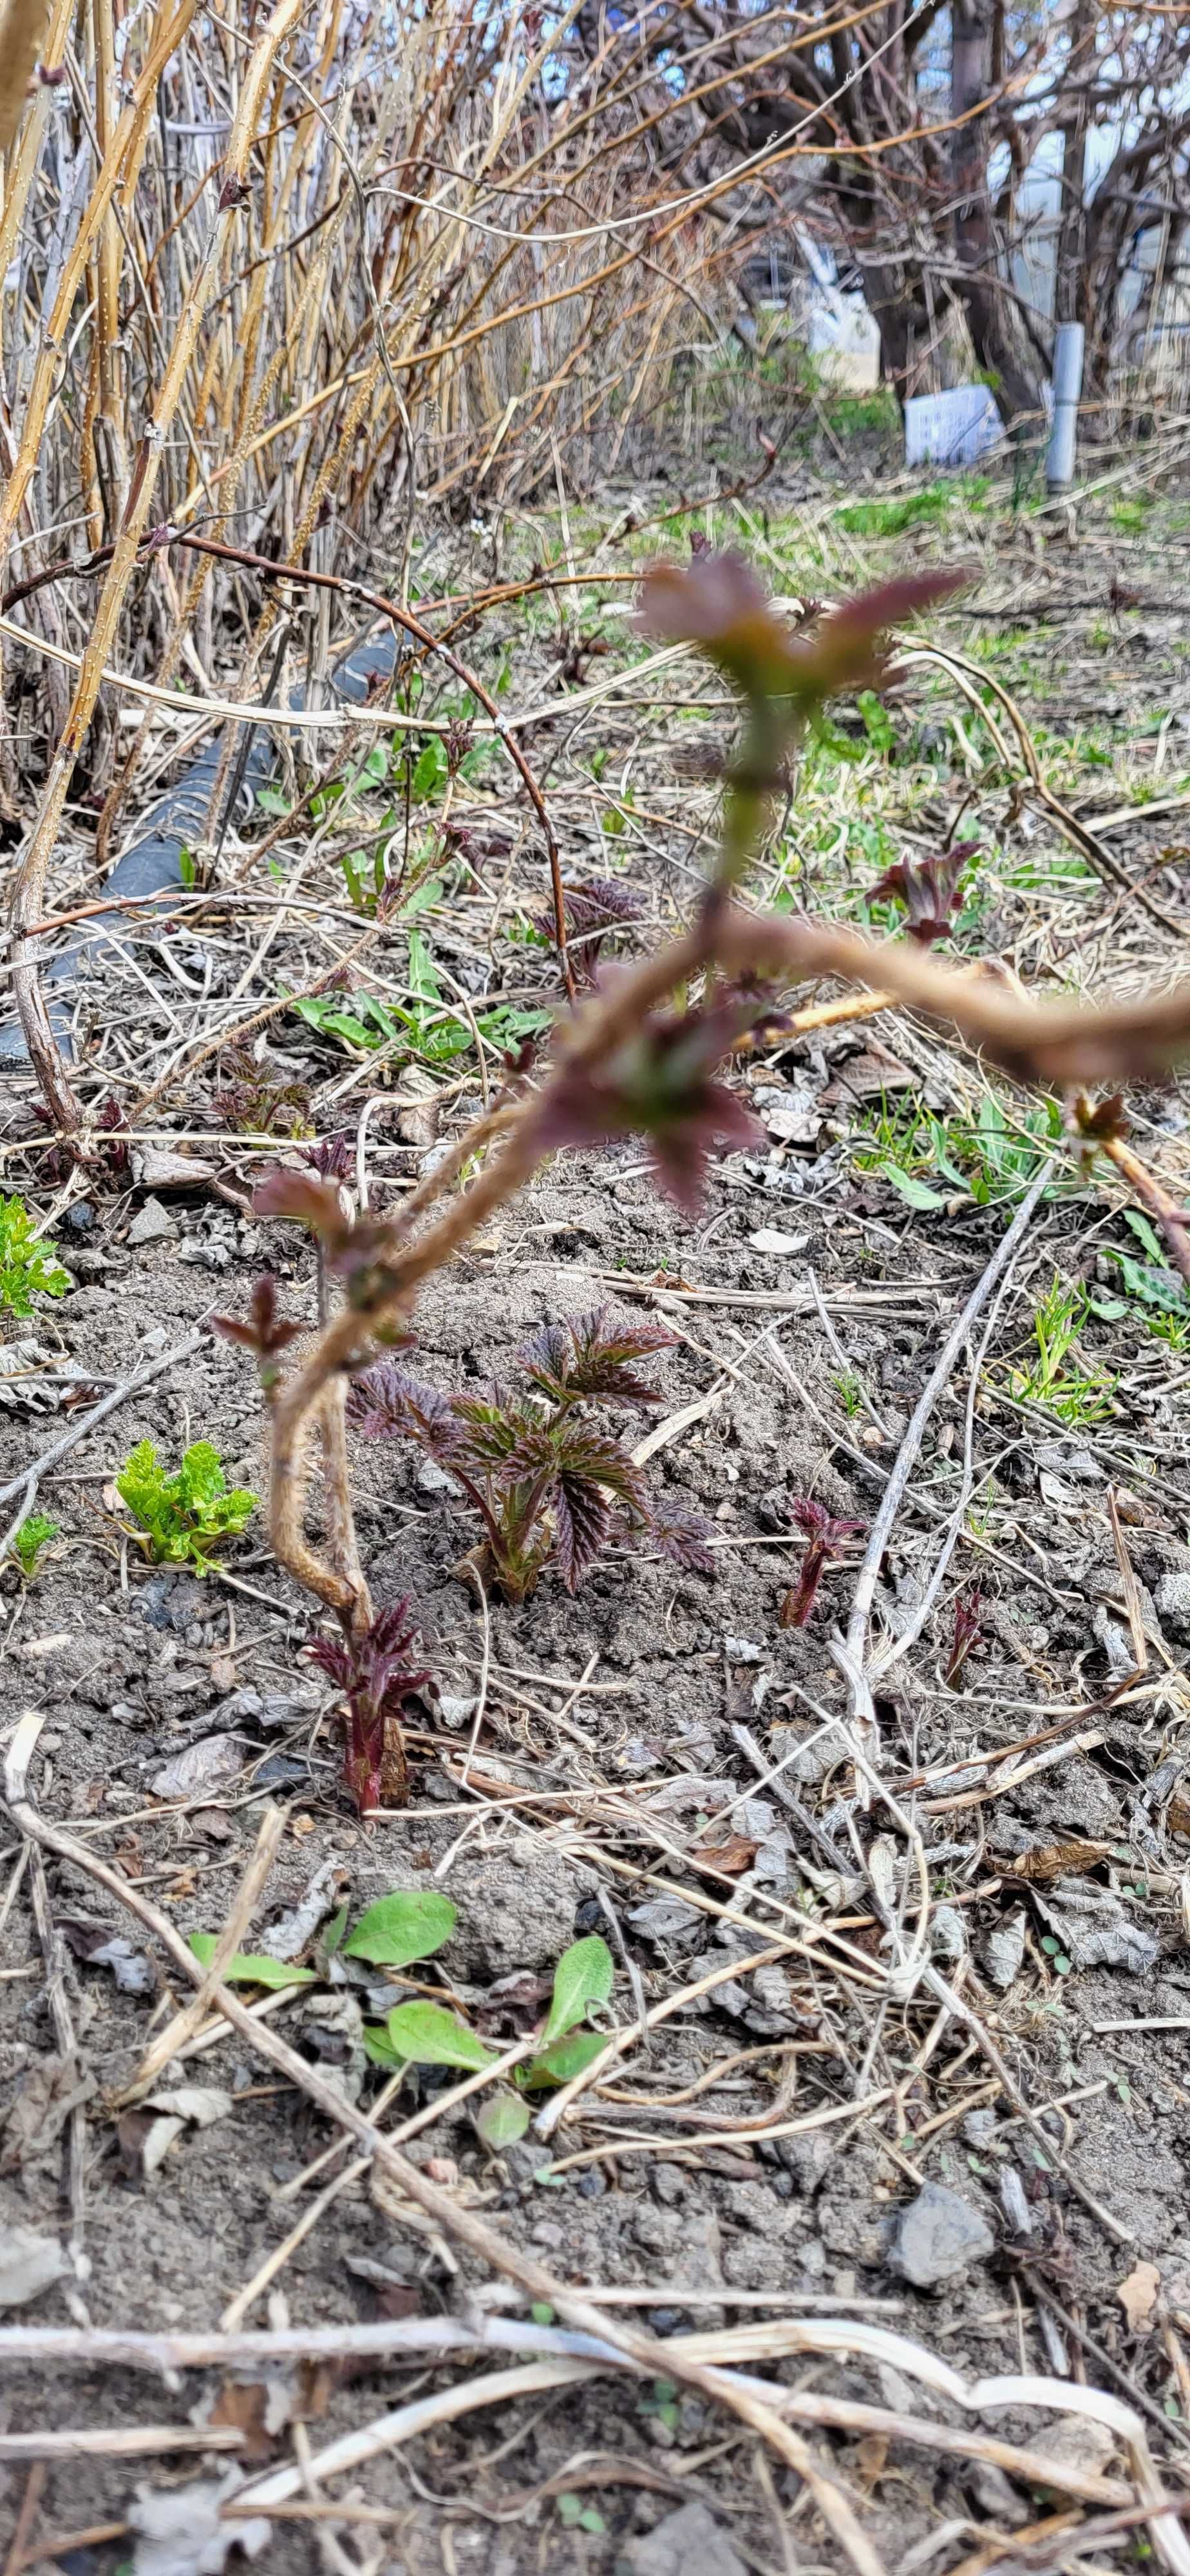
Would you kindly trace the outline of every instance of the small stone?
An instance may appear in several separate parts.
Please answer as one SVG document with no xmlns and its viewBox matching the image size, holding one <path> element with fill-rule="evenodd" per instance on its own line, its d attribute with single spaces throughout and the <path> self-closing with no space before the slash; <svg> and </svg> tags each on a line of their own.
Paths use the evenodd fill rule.
<svg viewBox="0 0 1190 2576">
<path fill-rule="evenodd" d="M 686 2197 L 686 2177 L 680 2167 L 662 2161 L 654 2167 L 650 2175 L 650 2188 L 655 2199 L 664 2205 L 673 2205 Z"/>
<path fill-rule="evenodd" d="M 95 1209 L 88 1201 L 79 1201 L 67 1211 L 64 1221 L 65 1226 L 74 1233 L 82 1234 L 90 1230 L 95 1221 Z"/>
<path fill-rule="evenodd" d="M 161 1240 L 176 1240 L 177 1228 L 173 1218 L 160 1200 L 150 1196 L 134 1218 L 128 1230 L 127 1241 L 129 1245 L 139 1247 Z"/>
<path fill-rule="evenodd" d="M 668 2515 L 645 2537 L 630 2542 L 625 2552 L 625 2564 L 634 2576 L 745 2576 L 744 2565 L 722 2526 L 702 2503 L 691 2503 Z M 650 2437 L 656 2444 L 658 2434 L 668 2429 L 657 2424 L 651 2428 Z"/>
<path fill-rule="evenodd" d="M 1180 1640 L 1190 1640 L 1190 1570 L 1172 1570 L 1163 1575 L 1156 1588 L 1155 1602 L 1158 1613 Z"/>
<path fill-rule="evenodd" d="M 962 2134 L 967 2143 L 977 2150 L 986 2147 L 993 2141 L 996 2133 L 997 2120 L 995 2110 L 990 2106 L 974 2109 L 965 2116 L 961 2124 Z"/>
<path fill-rule="evenodd" d="M 960 2276 L 974 2264 L 987 2258 L 995 2249 L 994 2234 L 980 2212 L 958 2194 L 943 2186 L 927 2182 L 914 2200 L 899 2215 L 889 2257 L 890 2267 L 913 2286 L 927 2289 Z"/>
<path fill-rule="evenodd" d="M 418 1487 L 423 1493 L 435 1495 L 447 1493 L 457 1494 L 457 1481 L 431 1458 L 427 1458 L 421 1463 L 416 1480 Z"/>
</svg>

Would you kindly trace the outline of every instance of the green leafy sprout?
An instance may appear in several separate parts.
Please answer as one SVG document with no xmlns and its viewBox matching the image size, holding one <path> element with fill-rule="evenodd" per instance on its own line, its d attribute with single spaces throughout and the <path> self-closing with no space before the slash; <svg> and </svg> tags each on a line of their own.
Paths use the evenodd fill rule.
<svg viewBox="0 0 1190 2576">
<path fill-rule="evenodd" d="M 36 1512 L 29 1515 L 14 1533 L 11 1542 L 12 1553 L 18 1561 L 23 1578 L 27 1584 L 34 1578 L 40 1553 L 58 1534 L 59 1525 L 46 1515 Z"/>
<path fill-rule="evenodd" d="M 156 1564 L 188 1564 L 198 1575 L 206 1572 L 221 1541 L 240 1536 L 257 1505 L 257 1496 L 246 1489 L 228 1490 L 218 1453 L 210 1442 L 200 1441 L 187 1448 L 178 1471 L 168 1475 L 158 1460 L 154 1444 L 146 1438 L 135 1447 L 115 1481 L 117 1492 L 141 1526 L 137 1534 L 149 1560 Z"/>
<path fill-rule="evenodd" d="M 56 1258 L 56 1246 L 35 1239 L 30 1212 L 19 1196 L 0 1197 L 0 1310 L 25 1318 L 32 1312 L 32 1298 L 36 1293 L 61 1298 L 72 1284 L 70 1276 Z"/>
</svg>

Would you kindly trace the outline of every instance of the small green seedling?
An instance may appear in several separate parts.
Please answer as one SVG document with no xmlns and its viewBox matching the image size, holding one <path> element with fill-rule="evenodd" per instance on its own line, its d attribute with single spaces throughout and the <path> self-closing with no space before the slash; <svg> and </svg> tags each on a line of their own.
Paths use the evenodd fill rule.
<svg viewBox="0 0 1190 2576">
<path fill-rule="evenodd" d="M 72 1284 L 69 1274 L 56 1260 L 56 1247 L 34 1237 L 31 1216 L 23 1201 L 16 1195 L 9 1198 L 0 1197 L 0 1309 L 21 1318 L 31 1314 L 34 1294 L 62 1297 Z"/>
<path fill-rule="evenodd" d="M 862 1383 L 856 1372 L 846 1369 L 837 1374 L 832 1381 L 845 1415 L 851 1420 L 862 1410 L 864 1400 Z"/>
<path fill-rule="evenodd" d="M 606 2533 L 607 2525 L 601 2513 L 594 2506 L 584 2506 L 580 2495 L 571 2491 L 564 2491 L 557 2496 L 559 2522 L 564 2528 L 581 2530 L 592 2535 L 600 2535 Z"/>
<path fill-rule="evenodd" d="M 152 1441 L 140 1441 L 116 1479 L 116 1490 L 141 1526 L 137 1535 L 148 1559 L 155 1564 L 188 1564 L 196 1574 L 205 1574 L 216 1549 L 225 1538 L 239 1536 L 256 1508 L 258 1498 L 245 1488 L 228 1491 L 219 1456 L 211 1443 L 202 1440 L 186 1449 L 180 1469 L 169 1476 L 160 1464 Z"/>
<path fill-rule="evenodd" d="M 513 2072 L 516 2086 L 532 2092 L 560 2085 L 585 2070 L 606 2044 L 604 2034 L 580 2027 L 591 2005 L 609 2000 L 614 1977 L 614 1963 L 606 1943 L 596 1934 L 572 1943 L 557 1964 L 549 2011 L 533 2058 Z M 497 2055 L 457 2016 L 428 2000 L 396 2005 L 383 2024 L 365 2028 L 364 2045 L 372 2062 L 391 2070 L 406 2064 L 453 2066 L 464 2072 L 478 2072 L 497 2063 Z M 514 2091 L 493 2093 L 476 2118 L 480 2136 L 494 2153 L 516 2142 L 528 2127 L 528 2112 Z"/>
<path fill-rule="evenodd" d="M 40 1553 L 58 1534 L 59 1524 L 40 1512 L 29 1515 L 14 1533 L 11 1542 L 12 1553 L 18 1563 L 25 1583 L 32 1582 Z"/>
</svg>

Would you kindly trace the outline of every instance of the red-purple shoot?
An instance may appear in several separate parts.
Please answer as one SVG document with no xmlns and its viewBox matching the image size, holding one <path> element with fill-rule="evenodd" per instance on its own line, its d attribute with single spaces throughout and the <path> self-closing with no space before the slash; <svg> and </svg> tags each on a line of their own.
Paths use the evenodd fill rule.
<svg viewBox="0 0 1190 2576">
<path fill-rule="evenodd" d="M 416 1635 L 406 1598 L 377 1615 L 363 1637 L 349 1641 L 318 1638 L 307 1647 L 308 1656 L 343 1690 L 345 1706 L 345 1736 L 342 1784 L 359 1811 L 404 1804 L 409 1790 L 401 1724 L 408 1700 L 429 1682 L 429 1670 L 416 1668 L 411 1657 Z"/>
<path fill-rule="evenodd" d="M 792 1503 L 792 1518 L 808 1541 L 797 1584 L 786 1595 L 779 1610 L 779 1625 L 784 1628 L 805 1626 L 810 1618 L 824 1571 L 831 1560 L 848 1541 L 864 1534 L 866 1525 L 857 1521 L 836 1518 L 812 1498 L 798 1497 Z"/>
</svg>

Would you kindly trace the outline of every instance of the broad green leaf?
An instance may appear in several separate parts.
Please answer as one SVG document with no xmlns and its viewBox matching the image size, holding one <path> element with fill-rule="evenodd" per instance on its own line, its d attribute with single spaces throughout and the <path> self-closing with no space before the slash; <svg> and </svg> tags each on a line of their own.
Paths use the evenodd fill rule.
<svg viewBox="0 0 1190 2576">
<path fill-rule="evenodd" d="M 443 880 L 437 876 L 430 876 L 415 887 L 405 903 L 401 907 L 397 918 L 403 921 L 413 920 L 422 912 L 441 900 L 443 892 Z"/>
<path fill-rule="evenodd" d="M 590 2004 L 606 2002 L 612 1991 L 614 1964 L 606 1942 L 599 1935 L 591 1935 L 572 1944 L 563 1954 L 556 1969 L 550 2010 L 542 2036 L 543 2051 L 582 2020 Z"/>
<path fill-rule="evenodd" d="M 267 1955 L 234 1954 L 222 1972 L 222 1982 L 257 1984 L 274 1990 L 317 1981 L 314 1971 L 277 1960 Z M 217 1946 L 217 1935 L 197 1932 L 189 1935 L 188 1946 L 204 1968 L 209 1967 Z"/>
<path fill-rule="evenodd" d="M 577 2030 L 565 2035 L 532 2060 L 520 2079 L 527 2089 L 535 2090 L 563 2084 L 587 2069 L 606 2045 L 606 2035 L 588 2030 Z"/>
<path fill-rule="evenodd" d="M 880 1177 L 891 1183 L 910 1207 L 920 1210 L 940 1211 L 945 1208 L 945 1199 L 916 1176 L 905 1172 L 899 1165 L 885 1161 L 877 1167 Z"/>
<path fill-rule="evenodd" d="M 383 2025 L 370 2025 L 364 2027 L 362 2034 L 363 2047 L 370 2062 L 389 2071 L 402 2068 L 410 2062 L 391 2042 L 386 2029 Z"/>
<path fill-rule="evenodd" d="M 476 2127 L 482 2141 L 492 2152 L 497 2153 L 520 2140 L 529 2124 L 529 2112 L 523 2102 L 510 2092 L 498 2091 L 486 2101 L 476 2118 Z"/>
<path fill-rule="evenodd" d="M 434 793 L 446 766 L 445 757 L 437 737 L 431 737 L 417 760 L 412 777 L 412 794 L 415 799 L 422 800 Z"/>
<path fill-rule="evenodd" d="M 438 2005 L 421 2000 L 393 2008 L 384 2024 L 394 2053 L 417 2064 L 454 2066 L 477 2071 L 495 2062 L 493 2054 L 461 2021 Z"/>
<path fill-rule="evenodd" d="M 343 1944 L 343 1955 L 379 1965 L 399 1967 L 432 1954 L 441 1947 L 453 1929 L 458 1911 L 450 1899 L 437 1890 L 393 1891 L 366 1911 Z"/>
</svg>

